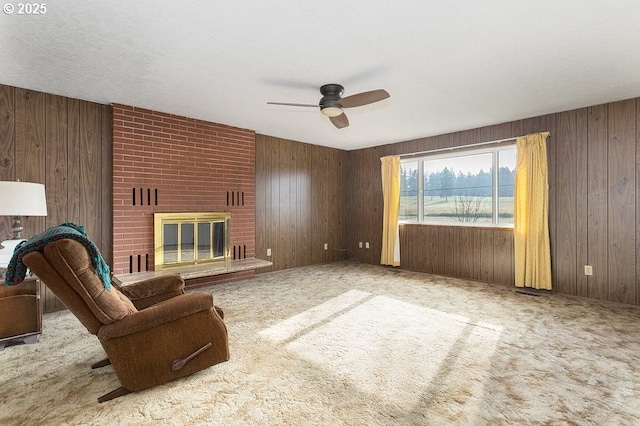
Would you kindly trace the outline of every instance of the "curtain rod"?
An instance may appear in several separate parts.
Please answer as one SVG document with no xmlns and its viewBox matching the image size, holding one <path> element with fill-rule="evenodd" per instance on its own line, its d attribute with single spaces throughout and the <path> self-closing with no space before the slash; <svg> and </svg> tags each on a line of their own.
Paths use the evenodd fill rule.
<svg viewBox="0 0 640 426">
<path fill-rule="evenodd" d="M 519 136 L 514 137 L 496 140 L 476 143 L 444 148 L 435 149 L 426 151 L 412 153 L 399 155 L 400 158 L 409 157 L 413 157 L 433 153 L 447 151 L 451 151 L 459 149 L 468 148 L 486 145 L 495 144 L 499 144 L 508 141 L 516 140 Z"/>
</svg>

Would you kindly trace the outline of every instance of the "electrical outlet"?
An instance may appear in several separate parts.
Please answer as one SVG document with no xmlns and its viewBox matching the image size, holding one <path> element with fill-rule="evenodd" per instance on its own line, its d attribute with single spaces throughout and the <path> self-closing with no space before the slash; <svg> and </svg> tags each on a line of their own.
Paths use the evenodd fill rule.
<svg viewBox="0 0 640 426">
<path fill-rule="evenodd" d="M 267 257 L 270 257 L 272 254 L 271 250 L 269 247 L 267 250 Z"/>
<path fill-rule="evenodd" d="M 369 249 L 370 247 L 370 246 L 369 242 L 366 242 L 365 245 L 366 249 Z"/>
<path fill-rule="evenodd" d="M 593 274 L 593 269 L 591 265 L 584 265 L 584 274 L 588 276 L 592 276 Z"/>
<path fill-rule="evenodd" d="M 328 250 L 328 243 L 324 243 L 324 250 Z"/>
<path fill-rule="evenodd" d="M 359 242 L 359 248 L 363 248 L 363 242 Z"/>
</svg>

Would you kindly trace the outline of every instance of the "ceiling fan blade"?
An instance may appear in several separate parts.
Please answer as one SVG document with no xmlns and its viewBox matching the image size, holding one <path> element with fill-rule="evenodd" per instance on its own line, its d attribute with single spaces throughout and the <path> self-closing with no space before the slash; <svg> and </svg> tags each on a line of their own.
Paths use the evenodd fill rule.
<svg viewBox="0 0 640 426">
<path fill-rule="evenodd" d="M 274 105 L 292 106 L 301 107 L 314 107 L 318 108 L 320 106 L 316 104 L 307 104 L 291 103 L 271 102 L 267 102 L 267 104 Z"/>
<path fill-rule="evenodd" d="M 334 117 L 330 117 L 330 120 L 334 125 L 336 127 L 339 129 L 349 126 L 349 121 L 346 115 L 347 114 L 341 113 L 343 114 Z"/>
<path fill-rule="evenodd" d="M 366 92 L 356 94 L 343 98 L 339 101 L 343 108 L 347 108 L 356 107 L 367 105 L 373 103 L 386 99 L 390 97 L 389 93 L 383 89 L 379 89 Z"/>
</svg>

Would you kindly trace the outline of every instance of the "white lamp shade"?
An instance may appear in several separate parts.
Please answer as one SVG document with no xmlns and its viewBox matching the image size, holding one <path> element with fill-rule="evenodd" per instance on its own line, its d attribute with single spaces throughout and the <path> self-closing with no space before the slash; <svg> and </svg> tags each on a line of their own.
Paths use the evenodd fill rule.
<svg viewBox="0 0 640 426">
<path fill-rule="evenodd" d="M 0 216 L 47 216 L 47 210 L 45 188 L 43 184 L 27 182 L 4 181 L 0 181 Z"/>
</svg>

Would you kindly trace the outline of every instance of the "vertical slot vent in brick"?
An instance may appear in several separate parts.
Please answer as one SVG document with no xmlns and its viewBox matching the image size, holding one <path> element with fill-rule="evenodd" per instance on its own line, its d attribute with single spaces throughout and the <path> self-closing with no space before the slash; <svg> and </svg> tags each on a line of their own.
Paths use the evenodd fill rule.
<svg viewBox="0 0 640 426">
<path fill-rule="evenodd" d="M 242 259 L 246 259 L 246 245 L 240 245 L 236 246 L 233 246 L 233 260 Z"/>
<path fill-rule="evenodd" d="M 139 254 L 135 255 L 129 255 L 129 273 L 133 273 L 140 272 L 149 271 L 150 264 L 149 263 L 149 253 L 143 255 Z"/>
<path fill-rule="evenodd" d="M 227 191 L 227 206 L 244 206 L 245 204 L 245 195 L 244 191 Z"/>
<path fill-rule="evenodd" d="M 144 196 L 145 192 L 145 188 L 132 188 L 132 205 L 134 206 L 138 205 L 143 206 L 145 203 Z M 152 188 L 146 188 L 146 205 L 151 206 L 152 204 L 152 194 L 154 197 L 153 204 L 157 206 L 158 204 L 158 189 L 154 188 L 152 193 Z M 137 197 L 139 192 L 139 199 Z"/>
</svg>

